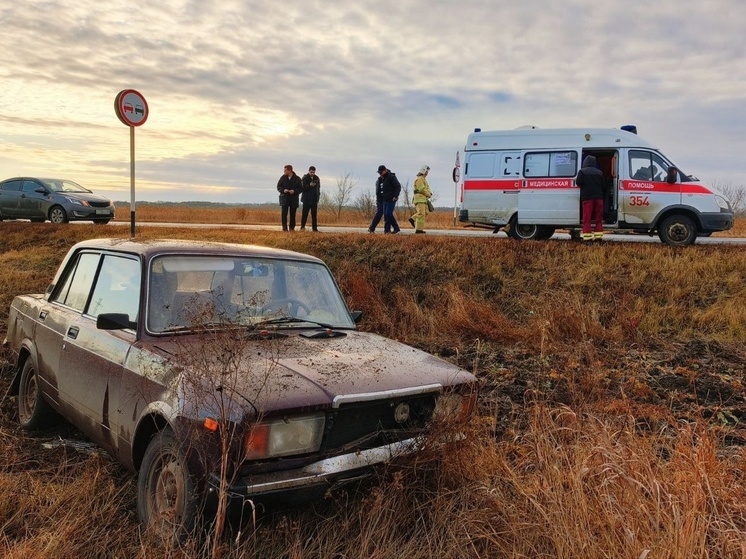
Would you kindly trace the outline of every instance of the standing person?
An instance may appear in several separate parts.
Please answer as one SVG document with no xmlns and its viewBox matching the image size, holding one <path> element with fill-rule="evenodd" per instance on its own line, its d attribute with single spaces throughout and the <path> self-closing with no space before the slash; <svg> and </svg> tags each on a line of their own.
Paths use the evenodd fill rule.
<svg viewBox="0 0 746 559">
<path fill-rule="evenodd" d="M 303 206 L 302 210 L 301 227 L 301 231 L 304 231 L 309 212 L 311 213 L 312 231 L 318 232 L 317 215 L 317 210 L 320 197 L 320 179 L 316 174 L 316 170 L 315 166 L 310 166 L 307 174 L 302 177 L 302 186 L 301 201 Z"/>
<path fill-rule="evenodd" d="M 425 218 L 428 213 L 428 201 L 431 197 L 432 193 L 426 178 L 430 169 L 428 165 L 423 165 L 420 169 L 414 182 L 414 192 L 413 201 L 416 211 L 409 219 L 410 224 L 415 228 L 415 233 L 420 234 L 424 234 Z"/>
<path fill-rule="evenodd" d="M 375 233 L 375 230 L 382 217 L 384 212 L 383 199 L 383 193 L 382 189 L 383 185 L 383 178 L 380 174 L 376 181 L 375 187 L 376 205 L 376 212 L 374 216 L 368 229 L 368 233 Z"/>
<path fill-rule="evenodd" d="M 603 206 L 605 179 L 601 170 L 597 168 L 595 156 L 587 155 L 583 161 L 582 167 L 577 176 L 576 183 L 580 189 L 580 197 L 582 205 L 582 241 L 603 240 Z M 594 232 L 591 231 L 591 221 L 595 224 Z"/>
<path fill-rule="evenodd" d="M 401 186 L 395 174 L 388 169 L 383 165 L 378 166 L 378 173 L 381 178 L 381 188 L 383 204 L 384 230 L 384 234 L 399 234 L 400 228 L 394 214 L 394 210 L 401 190 Z"/>
<path fill-rule="evenodd" d="M 290 217 L 289 222 L 289 231 L 295 230 L 296 212 L 298 207 L 299 195 L 301 191 L 302 185 L 300 177 L 293 171 L 292 165 L 285 165 L 283 173 L 277 184 L 277 189 L 279 193 L 279 201 L 281 208 L 282 231 L 288 231 L 288 213 Z"/>
</svg>

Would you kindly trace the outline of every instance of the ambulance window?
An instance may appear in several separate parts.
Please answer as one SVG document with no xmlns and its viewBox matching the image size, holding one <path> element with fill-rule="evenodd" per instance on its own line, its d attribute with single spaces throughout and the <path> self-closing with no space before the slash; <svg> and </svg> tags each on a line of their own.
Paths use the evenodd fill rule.
<svg viewBox="0 0 746 559">
<path fill-rule="evenodd" d="M 576 175 L 577 171 L 577 153 L 573 151 L 564 151 L 560 152 L 528 153 L 525 158 L 524 171 L 524 177 L 572 177 Z"/>
<path fill-rule="evenodd" d="M 471 178 L 489 178 L 494 177 L 495 154 L 491 153 L 478 153 L 476 154 L 471 154 L 468 161 L 468 176 Z"/>
<path fill-rule="evenodd" d="M 668 168 L 669 165 L 656 153 L 638 150 L 630 150 L 629 155 L 629 170 L 630 176 L 633 180 L 654 181 L 665 181 Z"/>
</svg>

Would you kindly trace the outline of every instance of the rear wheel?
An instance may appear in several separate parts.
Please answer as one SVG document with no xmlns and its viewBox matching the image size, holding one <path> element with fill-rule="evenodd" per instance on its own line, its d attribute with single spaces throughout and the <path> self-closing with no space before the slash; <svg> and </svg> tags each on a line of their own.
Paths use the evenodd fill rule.
<svg viewBox="0 0 746 559">
<path fill-rule="evenodd" d="M 49 424 L 54 416 L 54 411 L 44 398 L 42 393 L 38 376 L 38 371 L 35 363 L 30 356 L 24 364 L 21 374 L 19 387 L 18 402 L 18 409 L 19 421 L 22 428 L 26 430 L 33 430 L 41 428 Z"/>
<path fill-rule="evenodd" d="M 64 208 L 60 206 L 53 206 L 49 211 L 49 220 L 53 223 L 58 224 L 65 223 L 69 220 L 66 212 Z"/>
<path fill-rule="evenodd" d="M 32 218 L 30 221 L 33 223 L 42 223 L 46 221 L 45 219 L 41 218 Z"/>
<path fill-rule="evenodd" d="M 539 226 L 540 232 L 537 238 L 540 240 L 547 240 L 552 237 L 555 231 L 555 228 L 548 226 Z"/>
<path fill-rule="evenodd" d="M 673 246 L 686 246 L 692 244 L 696 240 L 697 232 L 695 225 L 691 219 L 682 215 L 673 215 L 664 219 L 658 230 L 659 237 L 663 243 Z"/>
<path fill-rule="evenodd" d="M 144 525 L 164 540 L 182 541 L 192 534 L 197 524 L 199 510 L 196 486 L 188 467 L 185 454 L 174 434 L 169 428 L 156 434 L 151 440 L 146 450 L 138 476 L 138 485 L 137 506 L 139 518 Z"/>
<path fill-rule="evenodd" d="M 534 224 L 518 224 L 516 215 L 509 221 L 509 229 L 508 233 L 511 238 L 519 240 L 537 240 L 541 238 L 540 235 L 541 227 Z"/>
</svg>

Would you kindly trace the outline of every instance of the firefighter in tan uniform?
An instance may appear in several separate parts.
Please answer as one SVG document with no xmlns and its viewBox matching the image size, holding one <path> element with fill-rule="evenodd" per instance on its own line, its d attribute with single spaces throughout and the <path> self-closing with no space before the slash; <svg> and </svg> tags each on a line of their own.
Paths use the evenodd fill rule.
<svg viewBox="0 0 746 559">
<path fill-rule="evenodd" d="M 409 218 L 409 222 L 415 227 L 415 233 L 420 234 L 424 234 L 425 219 L 428 212 L 428 200 L 432 197 L 432 193 L 426 178 L 430 169 L 428 165 L 423 165 L 420 169 L 414 182 L 414 191 L 413 202 L 415 206 L 416 212 Z"/>
</svg>

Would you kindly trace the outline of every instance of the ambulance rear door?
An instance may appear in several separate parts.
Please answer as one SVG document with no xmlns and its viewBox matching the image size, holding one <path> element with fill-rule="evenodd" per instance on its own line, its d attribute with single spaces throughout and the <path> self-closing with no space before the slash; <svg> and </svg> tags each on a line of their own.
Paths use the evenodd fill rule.
<svg viewBox="0 0 746 559">
<path fill-rule="evenodd" d="M 574 179 L 578 170 L 578 151 L 574 150 L 528 151 L 524 156 L 523 174 L 518 203 L 518 224 L 575 225 L 580 224 L 580 195 Z"/>
</svg>

